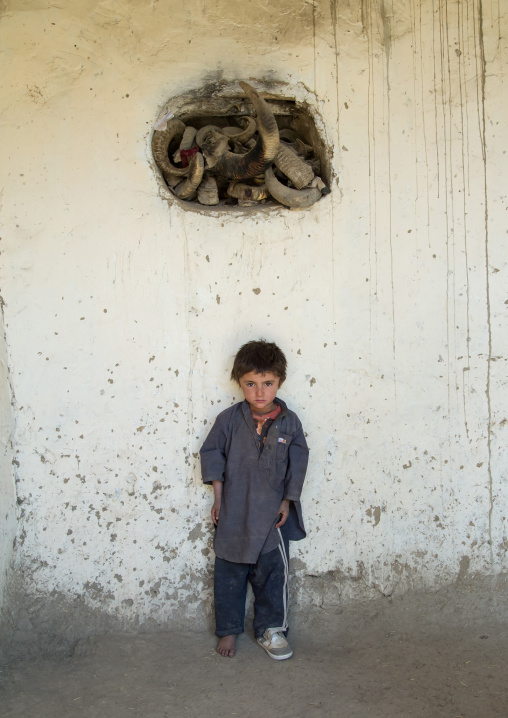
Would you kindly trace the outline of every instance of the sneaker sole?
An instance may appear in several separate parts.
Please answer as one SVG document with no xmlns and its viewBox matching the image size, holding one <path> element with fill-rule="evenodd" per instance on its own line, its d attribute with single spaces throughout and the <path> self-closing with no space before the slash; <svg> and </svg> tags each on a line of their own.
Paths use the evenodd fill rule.
<svg viewBox="0 0 508 718">
<path fill-rule="evenodd" d="M 269 648 L 264 645 L 263 644 L 259 638 L 258 637 L 257 642 L 273 660 L 286 660 L 292 657 L 293 653 L 292 649 L 288 654 L 287 654 L 280 656 L 273 655 L 270 651 Z"/>
</svg>

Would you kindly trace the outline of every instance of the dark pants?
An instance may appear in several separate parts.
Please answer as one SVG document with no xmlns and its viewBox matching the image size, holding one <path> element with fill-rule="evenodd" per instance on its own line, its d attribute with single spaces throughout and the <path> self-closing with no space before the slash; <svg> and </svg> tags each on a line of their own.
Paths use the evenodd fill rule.
<svg viewBox="0 0 508 718">
<path fill-rule="evenodd" d="M 216 635 L 220 637 L 243 633 L 244 625 L 247 585 L 250 581 L 254 595 L 254 631 L 256 637 L 262 636 L 266 628 L 278 628 L 287 631 L 287 623 L 289 542 L 279 531 L 281 539 L 280 546 L 268 553 L 260 555 L 256 564 L 235 563 L 216 557 L 215 561 L 214 588 Z"/>
</svg>

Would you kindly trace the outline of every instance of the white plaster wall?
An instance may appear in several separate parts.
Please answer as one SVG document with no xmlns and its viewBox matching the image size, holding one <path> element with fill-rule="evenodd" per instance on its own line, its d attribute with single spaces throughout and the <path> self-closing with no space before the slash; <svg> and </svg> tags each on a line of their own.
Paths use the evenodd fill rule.
<svg viewBox="0 0 508 718">
<path fill-rule="evenodd" d="M 242 342 L 262 336 L 278 342 L 287 354 L 291 370 L 282 395 L 299 414 L 308 432 L 311 462 L 303 499 L 310 537 L 292 548 L 300 602 L 333 602 L 443 584 L 475 573 L 495 575 L 506 569 L 506 360 L 507 354 L 506 311 L 506 14 L 499 4 L 478 2 L 300 2 L 277 0 L 269 4 L 72 0 L 53 7 L 38 1 L 7 0 L 0 23 L 2 154 L 3 291 L 11 377 L 16 398 L 15 446 L 19 503 L 17 567 L 32 598 L 58 595 L 127 621 L 202 621 L 209 615 L 211 563 L 210 491 L 201 485 L 197 453 L 216 413 L 240 397 L 228 378 L 233 355 Z M 209 217 L 167 203 L 150 159 L 150 129 L 169 96 L 220 78 L 280 80 L 307 87 L 333 153 L 333 193 L 306 211 Z"/>
</svg>

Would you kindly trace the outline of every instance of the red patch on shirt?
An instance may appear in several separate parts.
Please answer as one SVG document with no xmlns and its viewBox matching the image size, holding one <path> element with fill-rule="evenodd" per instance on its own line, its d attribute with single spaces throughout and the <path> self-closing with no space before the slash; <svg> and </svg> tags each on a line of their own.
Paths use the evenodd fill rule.
<svg viewBox="0 0 508 718">
<path fill-rule="evenodd" d="M 264 425 L 266 421 L 270 421 L 270 425 L 281 412 L 281 406 L 277 405 L 275 409 L 268 413 L 262 414 L 258 414 L 252 411 L 252 416 L 256 426 L 257 433 L 261 436 L 262 430 Z M 266 436 L 263 438 L 266 439 Z"/>
</svg>

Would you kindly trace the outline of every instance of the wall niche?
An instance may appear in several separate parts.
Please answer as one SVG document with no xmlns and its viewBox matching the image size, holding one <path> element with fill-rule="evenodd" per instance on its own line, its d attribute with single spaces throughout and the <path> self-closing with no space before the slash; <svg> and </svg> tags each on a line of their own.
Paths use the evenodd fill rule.
<svg viewBox="0 0 508 718">
<path fill-rule="evenodd" d="M 160 183 L 184 209 L 205 212 L 245 211 L 249 208 L 270 209 L 275 207 L 289 209 L 306 209 L 330 193 L 331 173 L 330 152 L 316 125 L 317 114 L 308 102 L 295 99 L 290 87 L 283 83 L 238 82 L 215 83 L 172 98 L 166 104 L 159 120 L 155 123 L 151 145 Z"/>
</svg>

